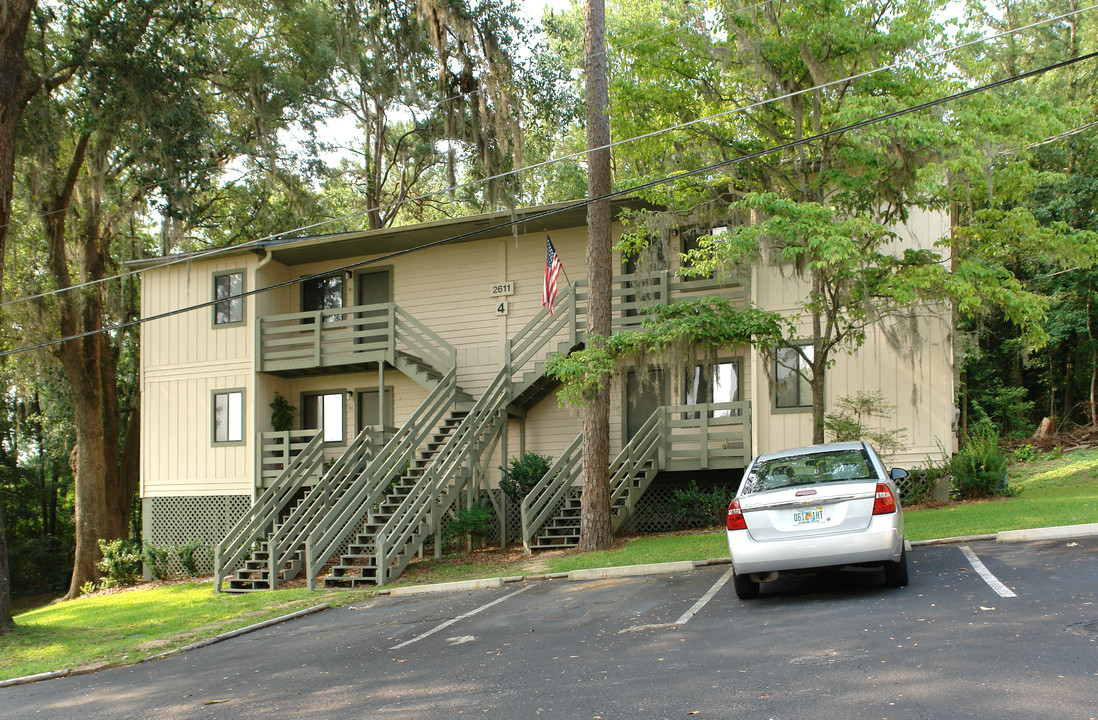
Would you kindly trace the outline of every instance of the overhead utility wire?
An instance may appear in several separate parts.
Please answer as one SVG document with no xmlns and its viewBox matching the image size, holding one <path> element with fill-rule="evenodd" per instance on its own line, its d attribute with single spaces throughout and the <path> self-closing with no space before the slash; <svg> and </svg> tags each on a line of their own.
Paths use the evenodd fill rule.
<svg viewBox="0 0 1098 720">
<path fill-rule="evenodd" d="M 1050 144 L 1059 140 L 1074 136 L 1094 127 L 1098 127 L 1098 119 L 1085 124 L 1048 137 L 1042 140 L 1023 146 L 1016 148 L 1010 148 L 1000 151 L 999 155 L 1009 155 L 1017 153 L 1023 150 L 1028 150 Z"/>
<path fill-rule="evenodd" d="M 1054 70 L 1098 57 L 1098 52 L 1093 52 L 1000 80 L 844 126 L 692 170 L 572 203 L 560 208 L 538 212 L 519 220 L 511 220 L 370 259 L 315 273 L 238 294 L 230 298 L 207 301 L 150 316 L 68 336 L 0 352 L 1 358 L 107 332 L 113 332 L 146 323 L 165 319 L 192 311 L 211 307 L 228 299 L 244 298 L 381 262 L 415 252 L 480 236 L 490 232 L 528 223 L 563 212 L 581 208 L 593 203 L 616 198 L 710 172 L 754 159 L 881 123 L 1033 77 Z"/>
<path fill-rule="evenodd" d="M 249 242 L 204 251 L 201 255 L 189 255 L 167 258 L 151 267 L 122 273 L 29 296 L 13 299 L 0 303 L 0 307 L 59 294 L 117 279 L 124 279 L 148 269 L 154 269 L 192 261 L 204 257 L 256 247 L 265 242 L 362 216 L 371 212 L 387 210 L 408 203 L 498 180 L 563 161 L 582 157 L 591 152 L 596 152 L 681 129 L 700 123 L 751 110 L 773 102 L 783 100 L 873 75 L 882 71 L 895 69 L 922 60 L 956 51 L 980 43 L 987 42 L 1057 21 L 1098 7 L 1097 3 L 1061 15 L 929 53 L 916 58 L 883 66 L 841 79 L 758 101 L 754 103 L 671 126 L 645 134 L 615 141 L 599 147 L 579 151 L 477 180 L 468 181 L 446 188 L 336 217 L 272 234 Z"/>
</svg>

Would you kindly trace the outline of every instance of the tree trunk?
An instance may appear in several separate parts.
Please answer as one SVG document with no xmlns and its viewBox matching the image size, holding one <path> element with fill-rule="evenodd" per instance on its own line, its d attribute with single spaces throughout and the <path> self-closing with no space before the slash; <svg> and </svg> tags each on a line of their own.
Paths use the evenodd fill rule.
<svg viewBox="0 0 1098 720">
<path fill-rule="evenodd" d="M 125 503 L 119 510 L 124 518 L 132 518 L 132 507 L 139 484 L 140 462 L 140 413 L 139 408 L 140 400 L 139 389 L 130 401 L 131 407 L 129 412 L 124 414 L 125 420 L 124 440 L 121 449 L 121 463 L 119 475 L 119 499 Z M 129 531 L 130 537 L 138 537 L 140 533 L 140 527 L 130 527 Z"/>
<path fill-rule="evenodd" d="M 603 388 L 590 398 L 585 408 L 583 456 L 583 482 L 579 550 L 607 548 L 613 540 L 609 496 L 609 425 L 610 405 L 609 378 L 603 378 Z M 610 191 L 610 142 L 605 41 L 605 0 L 587 0 L 585 7 L 585 78 L 588 161 L 588 193 L 590 199 L 607 196 Z M 587 265 L 589 288 L 586 337 L 587 344 L 603 343 L 611 330 L 612 257 L 611 248 L 611 211 L 609 198 L 590 203 L 588 210 L 588 236 Z"/>
<path fill-rule="evenodd" d="M 11 221 L 17 132 L 21 115 L 32 94 L 31 87 L 27 80 L 25 60 L 25 46 L 30 17 L 35 6 L 35 0 L 4 0 L 0 10 L 0 298 L 2 300 L 7 230 Z M 10 596 L 6 543 L 2 517 L 0 514 L 0 635 L 11 633 Z"/>
<path fill-rule="evenodd" d="M 4 0 L 0 10 L 0 288 L 3 288 L 3 268 L 6 255 L 6 237 L 11 217 L 13 194 L 13 183 L 17 133 L 21 115 L 32 94 L 27 78 L 25 60 L 25 44 L 30 17 L 36 4 L 35 0 Z"/>
<path fill-rule="evenodd" d="M 812 374 L 810 385 L 812 396 L 812 408 L 813 444 L 821 444 L 825 442 L 825 385 L 827 366 L 827 355 L 823 336 L 821 314 L 813 311 L 812 320 L 813 343 Z M 812 293 L 814 298 L 823 298 L 822 282 L 819 274 L 814 272 L 812 276 Z"/>
<path fill-rule="evenodd" d="M 10 586 L 8 560 L 4 530 L 2 509 L 0 511 L 0 636 L 11 634 L 13 627 L 13 622 L 10 610 Z"/>
<path fill-rule="evenodd" d="M 69 338 L 53 350 L 62 367 L 72 400 L 77 443 L 74 463 L 76 547 L 72 580 L 67 597 L 76 597 L 85 583 L 99 579 L 97 563 L 101 556 L 97 541 L 126 537 L 128 533 L 127 517 L 132 495 L 120 499 L 119 460 L 119 440 L 116 374 L 118 354 L 103 330 L 103 296 L 105 288 L 101 282 L 85 292 L 63 292 L 57 295 L 58 327 L 61 336 Z M 67 224 L 66 220 L 77 182 L 83 170 L 91 137 L 87 133 L 79 138 L 65 176 L 53 197 L 42 205 L 42 223 L 48 247 L 48 267 L 59 289 L 71 289 Z M 102 218 L 96 198 L 90 195 L 85 197 L 77 248 L 84 279 L 94 281 L 106 277 L 110 240 L 101 227 Z"/>
</svg>

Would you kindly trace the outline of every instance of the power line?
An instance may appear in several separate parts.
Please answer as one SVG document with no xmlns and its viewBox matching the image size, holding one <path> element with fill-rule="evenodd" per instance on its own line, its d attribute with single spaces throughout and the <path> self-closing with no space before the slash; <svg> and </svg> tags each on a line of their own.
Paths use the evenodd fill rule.
<svg viewBox="0 0 1098 720">
<path fill-rule="evenodd" d="M 421 201 L 445 193 L 450 193 L 544 167 L 555 163 L 582 157 L 591 152 L 612 149 L 617 146 L 651 138 L 667 133 L 752 110 L 774 102 L 790 99 L 801 95 L 855 81 L 884 71 L 897 69 L 917 62 L 1031 29 L 1098 8 L 1097 4 L 1074 10 L 1024 26 L 976 39 L 954 46 L 930 52 L 915 58 L 883 66 L 843 78 L 759 101 L 643 134 L 611 142 L 603 146 L 579 151 L 477 180 L 468 181 L 436 191 L 426 193 L 290 229 L 237 245 L 205 251 L 202 257 L 243 249 L 268 241 L 346 221 L 374 212 L 380 212 L 409 203 Z M 0 303 L 0 307 L 59 294 L 81 288 L 130 277 L 144 271 L 138 270 L 119 274 Z M 156 265 L 157 268 L 192 261 L 201 257 L 194 254 L 171 259 Z M 752 9 L 768 3 L 763 2 L 743 9 Z"/>
<path fill-rule="evenodd" d="M 591 203 L 634 194 L 641 191 L 704 174 L 740 163 L 881 123 L 1033 77 L 1044 73 L 1098 57 L 1098 52 L 1091 53 L 1055 63 L 1000 80 L 844 126 L 674 175 L 608 193 L 602 196 L 574 202 L 562 207 L 535 213 L 520 220 L 511 220 L 374 258 L 345 265 L 245 292 L 228 299 L 244 298 L 385 261 L 414 252 L 456 242 L 524 223 L 528 223 L 563 212 L 584 207 Z M 216 299 L 97 329 L 0 352 L 0 358 L 48 347 L 97 334 L 122 330 L 148 322 L 158 321 L 196 310 L 212 307 L 225 299 Z"/>
</svg>

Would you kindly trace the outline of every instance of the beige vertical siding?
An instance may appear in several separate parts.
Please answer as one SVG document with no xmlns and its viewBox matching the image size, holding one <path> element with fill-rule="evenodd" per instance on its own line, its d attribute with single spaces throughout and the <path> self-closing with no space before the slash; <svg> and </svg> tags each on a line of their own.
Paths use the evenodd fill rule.
<svg viewBox="0 0 1098 720">
<path fill-rule="evenodd" d="M 244 299 L 244 324 L 215 329 L 212 306 L 203 307 L 142 325 L 141 375 L 144 389 L 142 394 L 141 491 L 143 497 L 250 494 L 253 486 L 254 454 L 252 443 L 257 423 L 252 355 L 254 343 L 254 299 Z M 183 263 L 164 268 L 147 270 L 142 275 L 142 315 L 146 318 L 211 301 L 213 297 L 213 276 L 219 272 L 243 270 L 246 290 L 254 289 L 254 255 L 242 254 L 206 261 Z M 217 389 L 244 388 L 244 445 L 215 446 L 212 436 L 212 393 Z"/>
<path fill-rule="evenodd" d="M 298 406 L 302 392 L 340 389 L 346 399 L 346 436 L 351 437 L 355 423 L 353 398 L 346 392 L 378 385 L 377 373 L 347 373 L 289 380 L 254 372 L 255 317 L 299 311 L 302 293 L 296 284 L 245 299 L 245 323 L 238 327 L 214 329 L 209 307 L 143 325 L 142 358 L 144 429 L 142 440 L 142 492 L 144 496 L 249 494 L 254 483 L 255 433 L 271 429 L 269 404 L 276 391 Z M 392 271 L 393 301 L 451 344 L 457 351 L 460 387 L 478 398 L 505 360 L 506 342 L 540 311 L 545 255 L 545 232 L 535 231 L 438 247 L 385 260 L 376 265 Z M 855 356 L 840 355 L 829 379 L 828 403 L 861 387 L 880 389 L 898 406 L 894 425 L 907 428 L 911 446 L 903 460 L 936 454 L 939 441 L 951 447 L 952 379 L 948 328 L 942 322 L 923 320 L 918 328 L 922 343 L 899 351 L 874 332 Z M 248 254 L 145 271 L 142 310 L 146 317 L 211 300 L 213 273 L 244 268 L 248 290 L 343 267 L 348 259 L 289 267 Z M 809 413 L 772 414 L 766 360 L 745 347 L 721 355 L 741 359 L 742 397 L 753 402 L 754 450 L 763 451 L 804 444 L 812 439 Z M 578 411 L 559 407 L 554 393 L 531 409 L 525 423 L 526 449 L 557 457 L 580 431 L 582 423 Z M 245 445 L 217 448 L 212 444 L 210 398 L 215 388 L 245 388 Z M 748 286 L 753 300 L 762 307 L 793 313 L 806 287 L 783 268 L 758 268 Z M 552 239 L 564 266 L 559 287 L 586 277 L 586 227 L 552 231 Z M 948 230 L 943 214 L 914 210 L 907 224 L 897 229 L 905 246 L 926 247 Z M 397 370 L 389 369 L 384 383 L 394 388 L 394 421 L 403 424 L 428 392 Z M 620 449 L 623 423 L 619 380 L 612 389 L 612 453 Z M 513 456 L 519 452 L 519 422 L 511 420 L 506 452 Z M 492 298 L 491 284 L 512 281 L 514 295 Z M 670 377 L 671 400 L 681 400 L 683 380 Z M 352 279 L 345 284 L 345 303 L 353 305 L 355 293 Z M 507 315 L 496 314 L 498 303 L 507 303 Z"/>
<path fill-rule="evenodd" d="M 952 339 L 948 324 L 949 312 L 947 307 L 913 308 L 917 321 L 898 319 L 889 322 L 893 338 L 892 343 L 880 329 L 870 329 L 865 342 L 855 353 L 835 352 L 835 365 L 828 372 L 825 400 L 828 413 L 834 411 L 836 399 L 853 396 L 860 390 L 881 392 L 896 409 L 891 420 L 882 420 L 880 426 L 887 429 L 905 429 L 906 449 L 892 458 L 897 464 L 912 465 L 925 463 L 927 457 L 940 460 L 942 447 L 948 452 L 953 448 L 952 414 L 953 404 Z M 756 453 L 811 444 L 811 411 L 774 413 L 768 372 L 770 360 L 755 354 L 751 365 L 760 382 L 756 383 L 751 397 L 754 407 Z M 808 285 L 794 274 L 791 266 L 759 266 L 754 270 L 750 296 L 758 306 L 795 316 L 799 313 L 798 303 L 808 294 Z M 949 231 L 947 214 L 913 209 L 907 222 L 894 228 L 899 239 L 893 250 L 930 248 Z M 812 335 L 807 318 L 800 318 L 801 332 L 806 339 Z"/>
</svg>

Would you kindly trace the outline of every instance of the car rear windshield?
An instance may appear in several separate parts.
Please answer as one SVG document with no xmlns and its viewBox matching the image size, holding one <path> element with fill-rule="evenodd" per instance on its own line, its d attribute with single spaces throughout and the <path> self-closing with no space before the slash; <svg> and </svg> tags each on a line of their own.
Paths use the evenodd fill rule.
<svg viewBox="0 0 1098 720">
<path fill-rule="evenodd" d="M 756 463 L 744 481 L 744 494 L 765 491 L 799 485 L 869 479 L 876 479 L 876 474 L 867 453 L 862 449 L 849 449 L 783 457 Z"/>
</svg>

